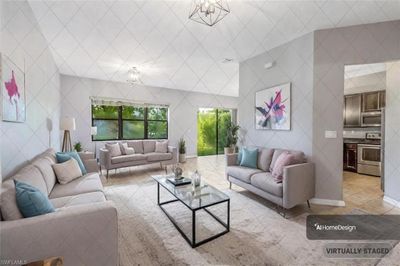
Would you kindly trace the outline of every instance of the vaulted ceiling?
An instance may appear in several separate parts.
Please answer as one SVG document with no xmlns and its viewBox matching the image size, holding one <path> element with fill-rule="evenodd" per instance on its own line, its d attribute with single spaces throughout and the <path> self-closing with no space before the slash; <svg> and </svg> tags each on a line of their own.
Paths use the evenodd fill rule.
<svg viewBox="0 0 400 266">
<path fill-rule="evenodd" d="M 48 42 L 60 72 L 64 74 L 124 82 L 128 79 L 127 70 L 136 65 L 142 74 L 141 80 L 146 85 L 232 96 L 238 96 L 239 78 L 239 62 L 268 50 L 311 31 L 320 29 L 400 19 L 400 1 L 228 1 L 231 13 L 212 28 L 187 19 L 191 6 L 191 1 L 111 1 L 107 0 L 87 1 L 43 1 L 31 0 L 30 4 L 39 23 L 41 30 Z"/>
</svg>

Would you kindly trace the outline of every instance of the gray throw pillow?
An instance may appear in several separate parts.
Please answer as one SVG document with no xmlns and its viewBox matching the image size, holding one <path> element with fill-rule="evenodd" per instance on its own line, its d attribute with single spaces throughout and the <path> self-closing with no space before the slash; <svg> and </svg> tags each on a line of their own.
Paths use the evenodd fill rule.
<svg viewBox="0 0 400 266">
<path fill-rule="evenodd" d="M 168 140 L 164 141 L 157 141 L 155 145 L 155 152 L 158 153 L 167 153 L 168 151 Z"/>
</svg>

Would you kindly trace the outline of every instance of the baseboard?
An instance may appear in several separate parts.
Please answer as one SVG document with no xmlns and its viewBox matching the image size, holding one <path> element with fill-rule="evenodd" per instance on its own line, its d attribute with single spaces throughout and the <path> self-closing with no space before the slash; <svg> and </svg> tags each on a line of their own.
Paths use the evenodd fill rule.
<svg viewBox="0 0 400 266">
<path fill-rule="evenodd" d="M 310 200 L 311 203 L 319 205 L 325 205 L 332 206 L 343 207 L 345 206 L 345 202 L 342 200 L 334 200 L 326 199 L 314 198 Z"/>
<path fill-rule="evenodd" d="M 395 200 L 387 196 L 385 196 L 383 197 L 383 201 L 384 201 L 395 206 L 400 208 L 400 201 Z"/>
<path fill-rule="evenodd" d="M 186 158 L 196 158 L 199 156 L 195 155 L 186 155 Z"/>
</svg>

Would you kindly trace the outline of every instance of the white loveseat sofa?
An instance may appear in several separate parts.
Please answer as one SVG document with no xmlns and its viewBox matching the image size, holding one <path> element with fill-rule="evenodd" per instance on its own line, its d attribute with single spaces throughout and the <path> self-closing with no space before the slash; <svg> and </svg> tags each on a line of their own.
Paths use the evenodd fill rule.
<svg viewBox="0 0 400 266">
<path fill-rule="evenodd" d="M 1 212 L 0 233 L 1 245 L 0 260 L 26 263 L 41 260 L 52 257 L 63 257 L 64 265 L 118 265 L 118 234 L 117 211 L 111 202 L 106 200 L 100 176 L 96 171 L 89 173 L 64 185 L 58 183 L 51 165 L 56 162 L 54 150 L 48 150 L 35 158 L 27 165 L 10 178 L 2 182 L 0 197 L 0 208 Z M 37 188 L 47 195 L 56 209 L 53 213 L 27 218 L 23 218 L 17 207 L 15 195 L 14 179 L 27 183 Z"/>
<path fill-rule="evenodd" d="M 124 155 L 116 156 L 112 157 L 110 152 L 105 148 L 100 148 L 100 161 L 102 168 L 107 170 L 107 179 L 109 174 L 109 170 L 127 167 L 149 164 L 160 163 L 161 166 L 176 164 L 178 160 L 178 153 L 177 148 L 169 145 L 166 153 L 155 152 L 156 148 L 156 140 L 135 140 L 133 141 L 127 141 L 128 147 L 132 147 L 136 153 L 129 155 Z M 111 144 L 118 142 L 109 142 Z"/>
</svg>

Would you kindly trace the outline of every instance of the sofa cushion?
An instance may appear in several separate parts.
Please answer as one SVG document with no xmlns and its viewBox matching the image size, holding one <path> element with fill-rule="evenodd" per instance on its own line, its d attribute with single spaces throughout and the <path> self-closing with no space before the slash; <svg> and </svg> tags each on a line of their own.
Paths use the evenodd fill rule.
<svg viewBox="0 0 400 266">
<path fill-rule="evenodd" d="M 263 173 L 258 173 L 253 175 L 251 178 L 251 185 L 260 189 L 264 191 L 272 194 L 278 197 L 282 197 L 283 195 L 283 187 L 282 183 L 277 183 L 272 176 L 272 174 L 268 172 L 261 172 Z"/>
<path fill-rule="evenodd" d="M 139 140 L 135 141 L 128 141 L 127 144 L 128 142 L 128 147 L 132 147 L 134 150 L 136 154 L 141 153 L 143 154 L 144 153 L 143 150 L 143 142 L 142 140 Z"/>
<path fill-rule="evenodd" d="M 57 163 L 62 163 L 67 161 L 71 158 L 74 158 L 77 162 L 81 170 L 82 174 L 87 174 L 87 171 L 79 154 L 75 151 L 70 151 L 72 152 L 58 152 L 56 153 Z"/>
<path fill-rule="evenodd" d="M 262 170 L 266 172 L 270 170 L 269 169 L 272 159 L 274 151 L 273 149 L 265 148 L 259 148 L 258 154 L 258 158 L 257 167 Z"/>
<path fill-rule="evenodd" d="M 27 165 L 27 166 L 23 168 L 15 174 L 12 178 L 30 185 L 38 189 L 46 195 L 48 195 L 48 192 L 46 183 L 42 174 L 38 168 L 32 165 Z"/>
<path fill-rule="evenodd" d="M 163 153 L 151 152 L 153 153 L 148 153 L 145 155 L 147 159 L 149 162 L 160 161 L 169 160 L 173 158 L 172 153 Z"/>
<path fill-rule="evenodd" d="M 158 153 L 167 153 L 168 151 L 168 140 L 163 140 L 165 141 L 156 141 L 155 148 L 155 152 Z"/>
<path fill-rule="evenodd" d="M 55 164 L 54 163 L 53 168 L 56 174 L 58 182 L 61 184 L 66 184 L 72 181 L 77 178 L 82 176 L 82 173 L 77 161 L 73 158 L 72 158 L 67 161 L 63 163 Z"/>
<path fill-rule="evenodd" d="M 104 193 L 99 191 L 94 192 L 86 193 L 72 196 L 67 196 L 58 198 L 50 199 L 51 202 L 55 208 L 69 207 L 72 206 L 83 204 L 88 204 L 98 202 L 102 202 L 106 201 L 106 199 Z"/>
<path fill-rule="evenodd" d="M 65 185 L 56 184 L 49 196 L 50 199 L 56 198 L 76 195 L 84 193 L 99 191 L 103 191 L 103 186 L 99 177 L 98 173 L 90 173 L 86 175 L 78 178 Z"/>
<path fill-rule="evenodd" d="M 281 154 L 284 152 L 289 152 L 289 153 L 294 155 L 296 164 L 301 163 L 305 163 L 307 160 L 304 153 L 300 151 L 287 150 L 283 149 L 275 149 L 274 152 L 271 163 L 269 171 L 272 172 L 273 167 L 280 154 Z"/>
<path fill-rule="evenodd" d="M 39 157 L 35 159 L 32 161 L 32 165 L 33 165 L 38 168 L 42 175 L 46 184 L 47 188 L 47 194 L 49 194 L 53 188 L 57 181 L 56 176 L 53 170 L 52 165 L 55 164 L 55 159 L 54 161 L 50 158 L 52 157 L 44 156 L 43 157 Z"/>
<path fill-rule="evenodd" d="M 14 182 L 12 179 L 8 179 L 2 183 L 1 188 L 0 201 L 1 211 L 2 217 L 5 221 L 12 220 L 22 219 L 23 217 L 20 211 L 19 210 L 16 200 L 16 194 Z"/>
<path fill-rule="evenodd" d="M 16 199 L 17 205 L 20 211 L 25 218 L 27 218 L 54 212 L 55 210 L 52 204 L 49 200 L 46 194 L 45 194 L 38 189 L 28 184 L 21 182 L 17 180 L 14 180 L 16 195 Z"/>
<path fill-rule="evenodd" d="M 106 149 L 110 152 L 110 156 L 113 157 L 119 156 L 122 155 L 121 148 L 120 150 L 120 145 L 117 143 L 106 143 L 105 145 Z"/>
<path fill-rule="evenodd" d="M 295 155 L 292 154 L 288 152 L 284 152 L 280 154 L 275 163 L 271 173 L 273 177 L 276 182 L 282 182 L 284 169 L 287 166 L 294 164 L 296 164 L 296 160 Z"/>
<path fill-rule="evenodd" d="M 250 183 L 250 177 L 255 174 L 258 173 L 262 172 L 261 170 L 257 169 L 250 168 L 241 166 L 228 166 L 226 169 L 226 171 L 227 175 L 231 176 L 240 180 L 247 183 Z"/>
<path fill-rule="evenodd" d="M 155 140 L 143 140 L 143 147 L 145 155 L 146 153 L 155 152 L 156 142 Z"/>
<path fill-rule="evenodd" d="M 132 154 L 130 155 L 126 155 L 118 156 L 111 158 L 111 162 L 114 164 L 122 163 L 132 161 L 139 161 L 146 160 L 146 155 L 142 154 Z"/>
<path fill-rule="evenodd" d="M 242 158 L 240 164 L 242 166 L 253 168 L 257 168 L 258 154 L 258 149 L 251 149 L 243 148 L 242 153 Z"/>
</svg>

